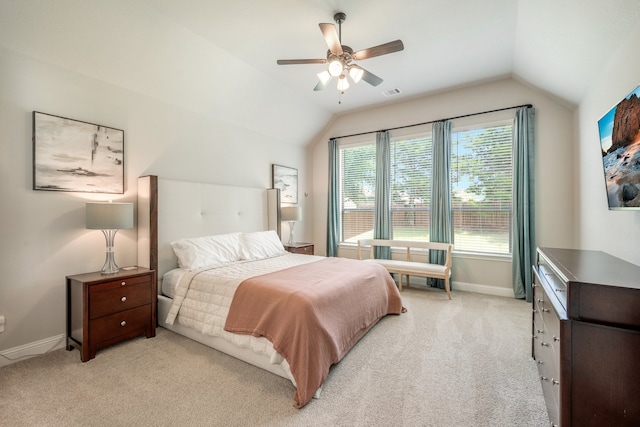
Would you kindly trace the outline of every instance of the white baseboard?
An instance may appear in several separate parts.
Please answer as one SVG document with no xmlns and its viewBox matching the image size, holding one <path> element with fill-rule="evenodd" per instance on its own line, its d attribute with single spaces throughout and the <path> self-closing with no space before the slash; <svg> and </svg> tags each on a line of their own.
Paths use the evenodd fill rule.
<svg viewBox="0 0 640 427">
<path fill-rule="evenodd" d="M 491 295 L 505 297 L 514 298 L 514 294 L 512 289 L 508 288 L 486 285 L 463 282 L 456 281 L 452 281 L 452 290 L 456 291 L 469 292 Z M 410 276 L 410 286 L 419 287 L 424 287 L 426 279 L 418 276 Z"/>
<path fill-rule="evenodd" d="M 457 291 L 471 292 L 490 295 L 506 297 L 514 298 L 514 294 L 512 289 L 501 287 L 492 286 L 454 281 L 452 284 L 452 288 Z"/>
<path fill-rule="evenodd" d="M 0 367 L 6 366 L 19 361 L 32 357 L 47 353 L 54 350 L 65 348 L 66 344 L 66 334 L 62 334 L 47 338 L 20 346 L 5 350 L 0 351 Z"/>
</svg>

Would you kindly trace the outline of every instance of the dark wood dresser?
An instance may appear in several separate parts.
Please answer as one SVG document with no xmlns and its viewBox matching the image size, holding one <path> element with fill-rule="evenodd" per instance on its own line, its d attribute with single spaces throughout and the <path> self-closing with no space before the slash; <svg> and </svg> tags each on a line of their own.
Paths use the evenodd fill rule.
<svg viewBox="0 0 640 427">
<path fill-rule="evenodd" d="M 95 357 L 98 349 L 144 334 L 148 338 L 156 336 L 156 318 L 157 288 L 154 270 L 139 267 L 129 270 L 121 269 L 118 273 L 106 275 L 97 272 L 66 276 L 67 304 L 67 351 L 77 347 L 81 353 L 81 360 L 85 362 Z"/>
<path fill-rule="evenodd" d="M 544 396 L 552 426 L 640 426 L 640 267 L 599 251 L 594 251 L 548 248 L 537 248 L 537 261 L 534 267 L 532 341 L 532 354 L 537 363 Z"/>
</svg>

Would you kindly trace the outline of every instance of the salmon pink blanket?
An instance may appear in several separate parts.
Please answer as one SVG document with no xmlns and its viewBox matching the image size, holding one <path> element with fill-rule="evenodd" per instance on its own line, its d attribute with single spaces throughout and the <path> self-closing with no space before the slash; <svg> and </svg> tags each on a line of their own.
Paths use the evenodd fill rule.
<svg viewBox="0 0 640 427">
<path fill-rule="evenodd" d="M 258 337 L 264 336 L 272 342 L 274 347 L 288 362 L 297 387 L 294 396 L 294 406 L 299 409 L 308 403 L 327 377 L 331 365 L 337 363 L 380 318 L 388 314 L 399 314 L 402 310 L 401 298 L 394 282 L 385 268 L 379 265 L 356 260 L 340 258 L 327 258 L 315 262 L 247 279 L 240 284 L 233 297 L 224 329 L 232 333 L 248 334 Z"/>
</svg>

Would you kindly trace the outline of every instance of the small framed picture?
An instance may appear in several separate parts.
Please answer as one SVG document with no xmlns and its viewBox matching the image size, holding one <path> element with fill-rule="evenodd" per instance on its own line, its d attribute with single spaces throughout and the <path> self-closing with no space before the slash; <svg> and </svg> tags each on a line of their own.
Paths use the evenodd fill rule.
<svg viewBox="0 0 640 427">
<path fill-rule="evenodd" d="M 297 169 L 274 164 L 272 166 L 272 188 L 276 188 L 280 189 L 280 197 L 282 203 L 298 204 L 298 173 Z"/>
<path fill-rule="evenodd" d="M 124 131 L 112 128 L 34 111 L 33 116 L 33 190 L 124 194 Z"/>
</svg>

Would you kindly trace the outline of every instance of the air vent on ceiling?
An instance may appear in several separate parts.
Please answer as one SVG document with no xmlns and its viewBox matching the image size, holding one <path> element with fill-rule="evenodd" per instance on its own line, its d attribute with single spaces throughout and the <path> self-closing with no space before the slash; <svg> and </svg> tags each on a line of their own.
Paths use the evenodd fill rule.
<svg viewBox="0 0 640 427">
<path fill-rule="evenodd" d="M 382 92 L 382 94 L 386 97 L 390 97 L 401 93 L 400 89 L 396 88 L 397 89 L 393 89 L 386 91 Z"/>
</svg>

